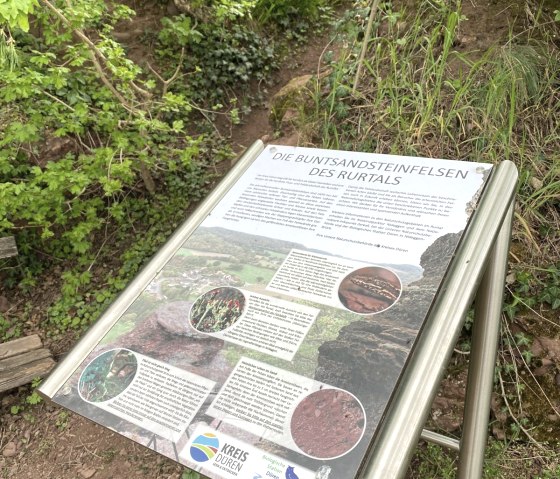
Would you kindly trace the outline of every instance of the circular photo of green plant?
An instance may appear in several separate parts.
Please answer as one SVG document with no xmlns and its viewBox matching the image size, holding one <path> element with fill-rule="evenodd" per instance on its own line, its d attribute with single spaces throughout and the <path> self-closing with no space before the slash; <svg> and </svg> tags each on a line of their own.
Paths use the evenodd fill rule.
<svg viewBox="0 0 560 479">
<path fill-rule="evenodd" d="M 193 328 L 201 332 L 208 333 L 216 333 L 224 330 L 234 325 L 241 316 L 244 310 L 246 301 L 244 294 L 236 288 L 228 287 L 220 287 L 211 290 L 205 293 L 197 299 L 190 310 L 189 319 Z"/>
<path fill-rule="evenodd" d="M 125 349 L 114 349 L 103 353 L 91 361 L 82 373 L 79 380 L 78 387 L 80 396 L 86 401 L 96 403 L 111 400 L 123 392 L 131 383 L 137 373 L 138 363 L 136 356 L 132 351 Z"/>
<path fill-rule="evenodd" d="M 368 314 L 379 313 L 391 307 L 399 298 L 402 288 L 401 282 L 398 276 L 392 271 L 383 267 L 372 266 L 358 269 L 347 275 L 342 281 L 338 289 L 338 295 L 342 304 L 349 310 L 359 314 Z"/>
</svg>

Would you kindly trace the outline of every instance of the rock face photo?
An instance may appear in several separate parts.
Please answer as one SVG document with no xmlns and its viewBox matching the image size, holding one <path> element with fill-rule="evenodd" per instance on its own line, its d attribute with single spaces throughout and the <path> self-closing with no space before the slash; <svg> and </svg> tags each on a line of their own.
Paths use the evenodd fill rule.
<svg viewBox="0 0 560 479">
<path fill-rule="evenodd" d="M 315 374 L 315 379 L 331 385 L 353 391 L 363 403 L 367 411 L 376 411 L 367 426 L 372 432 L 380 418 L 416 337 L 420 326 L 427 314 L 442 277 L 445 272 L 460 237 L 460 233 L 444 235 L 436 240 L 421 256 L 421 265 L 425 272 L 421 279 L 406 286 L 399 299 L 389 311 L 380 313 L 352 323 L 342 328 L 336 340 L 325 342 L 319 349 L 318 365 Z"/>
<path fill-rule="evenodd" d="M 338 292 L 339 299 L 344 306 L 355 313 L 364 314 L 379 313 L 391 307 L 398 299 L 402 288 L 400 280 L 396 274 L 387 268 L 379 267 L 365 267 L 354 271 L 344 278 L 339 287 Z"/>
<path fill-rule="evenodd" d="M 348 392 L 336 389 L 324 389 L 315 392 L 304 398 L 297 406 L 292 416 L 291 423 L 291 434 L 294 441 L 305 454 L 318 459 L 333 459 L 348 452 L 355 446 L 362 436 L 366 419 L 364 410 L 358 400 Z M 320 442 L 316 438 L 321 438 Z"/>
</svg>

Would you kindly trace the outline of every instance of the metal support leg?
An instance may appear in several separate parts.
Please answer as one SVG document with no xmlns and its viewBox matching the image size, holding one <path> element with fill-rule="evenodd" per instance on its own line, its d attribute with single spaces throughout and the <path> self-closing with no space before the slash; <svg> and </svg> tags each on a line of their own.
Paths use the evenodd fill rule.
<svg viewBox="0 0 560 479">
<path fill-rule="evenodd" d="M 503 303 L 503 293 L 510 240 L 513 211 L 513 203 L 504 220 L 499 234 L 488 259 L 486 270 L 478 289 L 475 302 L 475 315 L 468 376 L 463 423 L 463 433 L 460 445 L 459 461 L 457 479 L 477 479 L 482 477 L 484 456 L 488 435 L 488 426 L 490 406 L 500 327 L 500 320 Z"/>
<path fill-rule="evenodd" d="M 506 218 L 516 187 L 517 171 L 512 162 L 504 161 L 498 167 L 490 179 L 489 184 L 453 261 L 443 290 L 436 301 L 404 371 L 371 448 L 369 457 L 360 475 L 361 479 L 399 479 L 405 476 L 411 456 L 418 441 L 440 381 L 464 322 L 465 316 L 478 288 L 485 267 L 499 237 L 498 226 Z M 500 240 L 498 244 L 503 245 L 506 240 Z"/>
</svg>

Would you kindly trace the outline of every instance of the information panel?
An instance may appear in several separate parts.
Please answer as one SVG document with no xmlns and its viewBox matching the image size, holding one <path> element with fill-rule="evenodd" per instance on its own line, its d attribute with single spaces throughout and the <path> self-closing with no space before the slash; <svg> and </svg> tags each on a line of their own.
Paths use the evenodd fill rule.
<svg viewBox="0 0 560 479">
<path fill-rule="evenodd" d="M 202 222 L 55 394 L 52 400 L 163 454 L 211 478 L 343 479 L 357 476 L 373 436 L 492 167 L 489 164 L 268 145 Z"/>
</svg>

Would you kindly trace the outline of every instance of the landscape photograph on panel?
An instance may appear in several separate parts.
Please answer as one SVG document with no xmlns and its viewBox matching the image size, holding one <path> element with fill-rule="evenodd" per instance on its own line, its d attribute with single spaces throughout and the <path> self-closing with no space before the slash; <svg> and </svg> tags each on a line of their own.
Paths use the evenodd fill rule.
<svg viewBox="0 0 560 479">
<path fill-rule="evenodd" d="M 270 145 L 260 154 L 104 336 L 52 398 L 55 402 L 153 449 L 210 478 L 262 478 L 297 479 L 354 477 L 358 474 L 391 395 L 489 175 L 491 164 Z"/>
</svg>

